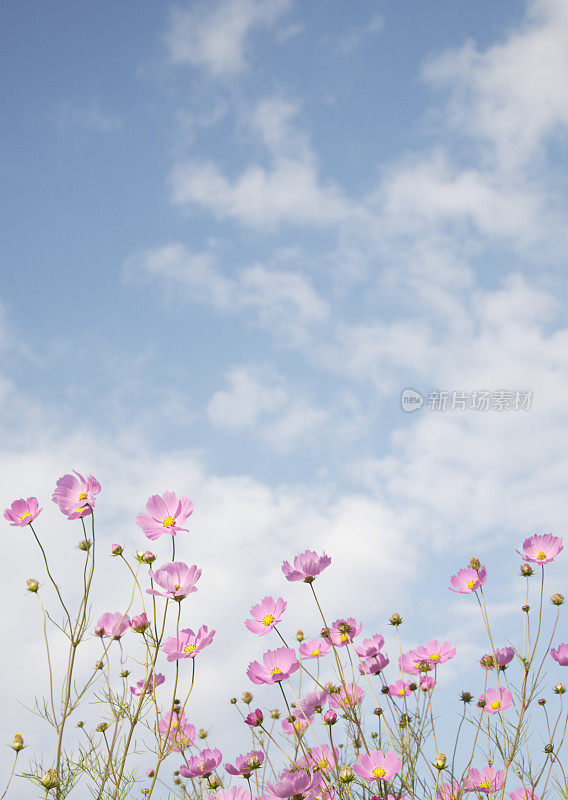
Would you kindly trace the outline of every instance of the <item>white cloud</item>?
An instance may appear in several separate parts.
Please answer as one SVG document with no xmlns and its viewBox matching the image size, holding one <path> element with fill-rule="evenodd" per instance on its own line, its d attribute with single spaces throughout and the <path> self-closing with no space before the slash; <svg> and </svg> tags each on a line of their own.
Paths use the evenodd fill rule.
<svg viewBox="0 0 568 800">
<path fill-rule="evenodd" d="M 218 78 L 230 76 L 242 71 L 247 66 L 246 51 L 252 32 L 256 29 L 271 29 L 280 18 L 291 6 L 291 0 L 216 0 L 210 3 L 204 2 L 193 3 L 190 7 L 176 7 L 171 11 L 168 31 L 165 38 L 173 64 L 186 64 L 205 68 L 212 77 Z"/>
<path fill-rule="evenodd" d="M 96 101 L 89 104 L 63 101 L 52 114 L 51 118 L 59 133 L 66 134 L 75 130 L 83 130 L 89 132 L 96 132 L 105 133 L 120 130 L 122 126 L 122 121 L 117 115 L 102 109 Z"/>
<path fill-rule="evenodd" d="M 339 44 L 339 51 L 345 55 L 349 55 L 359 48 L 369 36 L 375 36 L 383 31 L 384 25 L 384 18 L 378 13 L 374 13 L 367 24 L 359 27 L 353 27 L 346 32 L 341 38 Z"/>
</svg>

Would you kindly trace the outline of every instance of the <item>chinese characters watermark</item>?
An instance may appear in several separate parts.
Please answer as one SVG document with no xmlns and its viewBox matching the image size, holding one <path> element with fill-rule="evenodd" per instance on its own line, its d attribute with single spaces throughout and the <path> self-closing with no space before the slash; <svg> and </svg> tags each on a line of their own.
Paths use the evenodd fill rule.
<svg viewBox="0 0 568 800">
<path fill-rule="evenodd" d="M 465 411 L 469 410 L 485 412 L 490 411 L 502 412 L 509 411 L 531 411 L 534 395 L 532 390 L 478 390 L 468 391 L 431 390 L 426 397 L 415 389 L 407 388 L 401 392 L 401 407 L 404 412 L 413 412 L 424 406 L 429 411 Z"/>
</svg>

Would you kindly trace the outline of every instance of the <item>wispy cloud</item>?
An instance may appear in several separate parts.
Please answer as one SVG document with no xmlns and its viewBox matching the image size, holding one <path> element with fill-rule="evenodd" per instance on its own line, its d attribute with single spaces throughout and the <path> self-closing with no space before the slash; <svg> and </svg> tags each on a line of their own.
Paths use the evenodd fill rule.
<svg viewBox="0 0 568 800">
<path fill-rule="evenodd" d="M 96 102 L 86 103 L 81 102 L 63 101 L 53 112 L 50 118 L 60 134 L 66 134 L 78 130 L 89 132 L 107 133 L 117 131 L 122 128 L 122 121 L 119 116 L 104 109 Z"/>
</svg>

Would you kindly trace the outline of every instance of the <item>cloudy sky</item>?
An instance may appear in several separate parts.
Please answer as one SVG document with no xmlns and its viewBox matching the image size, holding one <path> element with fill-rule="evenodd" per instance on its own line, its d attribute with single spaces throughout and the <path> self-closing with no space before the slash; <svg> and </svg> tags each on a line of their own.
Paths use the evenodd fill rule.
<svg viewBox="0 0 568 800">
<path fill-rule="evenodd" d="M 567 229 L 568 7 L 563 0 L 476 2 L 389 0 L 224 0 L 171 3 L 22 1 L 5 3 L 2 12 L 2 274 L 0 319 L 1 501 L 36 494 L 45 507 L 39 527 L 73 598 L 79 529 L 62 521 L 49 498 L 57 476 L 74 469 L 95 474 L 103 485 L 98 516 L 103 547 L 120 540 L 133 550 L 144 545 L 132 520 L 150 494 L 169 489 L 192 496 L 197 509 L 181 556 L 205 570 L 186 622 L 217 627 L 219 644 L 195 699 L 199 725 L 227 726 L 224 698 L 248 688 L 242 669 L 262 651 L 241 626 L 248 607 L 266 593 L 283 593 L 290 601 L 289 630 L 318 628 L 301 586 L 283 586 L 280 561 L 307 547 L 325 549 L 335 560 L 320 588 L 331 615 L 358 615 L 372 633 L 396 607 L 409 620 L 404 634 L 410 647 L 422 636 L 454 639 L 461 652 L 446 689 L 453 698 L 479 649 L 470 642 L 482 631 L 461 597 L 448 597 L 447 579 L 475 553 L 494 566 L 491 598 L 497 618 L 518 605 L 515 546 L 536 531 L 563 534 L 568 476 L 566 438 L 568 415 Z M 37 744 L 44 734 L 17 702 L 42 689 L 36 666 L 42 657 L 38 610 L 23 585 L 42 568 L 28 535 L 5 526 L 6 570 L 2 584 L 5 657 L 0 671 L 5 741 L 18 730 Z M 116 561 L 103 557 L 93 613 L 120 607 L 128 598 L 127 582 Z M 423 406 L 409 414 L 401 408 L 401 392 L 408 387 L 422 394 Z M 530 393 L 530 407 L 516 408 L 516 392 Z"/>
</svg>

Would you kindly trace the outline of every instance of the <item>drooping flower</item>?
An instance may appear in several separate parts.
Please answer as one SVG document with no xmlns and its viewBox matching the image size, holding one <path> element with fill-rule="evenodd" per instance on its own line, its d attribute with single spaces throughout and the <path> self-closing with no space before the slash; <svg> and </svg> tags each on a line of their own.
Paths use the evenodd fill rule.
<svg viewBox="0 0 568 800">
<path fill-rule="evenodd" d="M 296 657 L 296 653 L 292 648 L 282 647 L 275 650 L 269 650 L 263 656 L 263 666 L 257 661 L 251 662 L 247 670 L 247 674 L 253 683 L 258 684 L 266 683 L 271 684 L 284 680 L 299 669 L 300 665 Z"/>
<path fill-rule="evenodd" d="M 346 688 L 342 686 L 341 691 L 337 694 L 332 694 L 329 699 L 330 707 L 341 708 L 343 709 L 360 705 L 363 699 L 365 693 L 360 687 L 353 683 L 346 684 Z"/>
<path fill-rule="evenodd" d="M 485 766 L 481 772 L 476 769 L 470 769 L 469 776 L 466 786 L 467 790 L 476 790 L 487 794 L 494 793 L 500 790 L 502 786 L 504 778 L 504 770 L 497 771 L 491 766 Z"/>
<path fill-rule="evenodd" d="M 323 691 L 317 691 L 309 692 L 303 699 L 299 700 L 296 704 L 297 709 L 303 712 L 304 715 L 311 718 L 315 712 L 321 712 L 329 696 L 326 691 L 322 690 Z"/>
<path fill-rule="evenodd" d="M 146 537 L 152 540 L 156 540 L 166 533 L 174 536 L 180 531 L 188 531 L 181 526 L 193 512 L 193 504 L 189 497 L 185 496 L 178 497 L 174 492 L 166 491 L 162 496 L 158 495 L 151 496 L 146 503 L 146 512 L 139 513 L 136 517 L 136 523 L 143 531 Z"/>
<path fill-rule="evenodd" d="M 182 751 L 187 747 L 194 744 L 196 731 L 194 726 L 188 722 L 183 712 L 178 708 L 174 708 L 173 711 L 166 713 L 162 719 L 158 722 L 158 732 L 164 736 L 169 729 L 168 739 L 173 750 L 178 751 Z"/>
<path fill-rule="evenodd" d="M 140 614 L 136 615 L 130 619 L 130 625 L 131 629 L 138 633 L 143 633 L 149 627 L 150 623 L 145 612 L 141 612 Z"/>
<path fill-rule="evenodd" d="M 203 572 L 194 565 L 190 567 L 183 562 L 171 562 L 161 566 L 154 571 L 150 569 L 149 573 L 154 582 L 161 587 L 164 591 L 159 591 L 155 589 L 146 589 L 147 593 L 180 601 L 189 594 L 197 591 L 195 585 Z"/>
<path fill-rule="evenodd" d="M 108 638 L 119 639 L 122 635 L 130 626 L 130 620 L 127 614 L 120 612 L 105 612 L 98 620 L 95 629 L 95 634 L 102 637 Z"/>
<path fill-rule="evenodd" d="M 337 619 L 329 630 L 329 636 L 335 647 L 341 647 L 349 645 L 353 640 L 362 630 L 362 624 L 358 624 L 354 618 L 349 618 L 345 619 Z"/>
<path fill-rule="evenodd" d="M 249 631 L 256 634 L 264 635 L 270 631 L 274 626 L 280 622 L 287 605 L 286 601 L 279 597 L 276 601 L 271 597 L 266 596 L 259 604 L 252 606 L 250 611 L 252 618 L 245 621 L 245 624 Z"/>
<path fill-rule="evenodd" d="M 370 658 L 378 655 L 384 645 L 384 637 L 379 634 L 375 634 L 371 637 L 363 640 L 362 644 L 354 649 L 360 658 Z"/>
<path fill-rule="evenodd" d="M 195 634 L 192 629 L 188 628 L 180 631 L 178 636 L 167 637 L 162 646 L 162 651 L 167 654 L 167 659 L 169 662 L 189 658 L 194 658 L 198 653 L 212 642 L 215 634 L 215 630 L 209 632 L 207 626 L 201 626 Z"/>
<path fill-rule="evenodd" d="M 322 638 L 311 638 L 310 640 L 305 640 L 300 644 L 299 651 L 302 656 L 308 659 L 319 658 L 327 654 L 331 648 L 329 640 Z"/>
<path fill-rule="evenodd" d="M 526 539 L 523 544 L 523 552 L 517 551 L 526 561 L 540 564 L 544 564 L 553 561 L 563 548 L 563 541 L 561 537 L 556 537 L 549 533 L 542 535 L 536 534 Z"/>
<path fill-rule="evenodd" d="M 9 521 L 11 526 L 23 527 L 29 524 L 40 514 L 42 510 L 39 506 L 38 499 L 34 497 L 30 497 L 26 499 L 21 498 L 12 502 L 10 507 L 4 510 L 4 517 Z"/>
<path fill-rule="evenodd" d="M 331 564 L 331 558 L 324 553 L 320 556 L 314 551 L 305 550 L 305 552 L 296 556 L 292 567 L 288 561 L 284 561 L 282 565 L 282 570 L 287 580 L 292 581 L 302 581 L 308 583 L 313 582 L 318 575 Z"/>
<path fill-rule="evenodd" d="M 400 679 L 388 686 L 390 696 L 396 698 L 401 698 L 410 695 L 411 691 L 410 687 L 411 681 L 404 682 Z"/>
<path fill-rule="evenodd" d="M 86 479 L 74 470 L 75 475 L 67 474 L 59 478 L 51 500 L 58 505 L 60 509 L 70 520 L 90 515 L 95 504 L 96 495 L 101 492 L 101 485 L 92 475 L 88 475 Z"/>
<path fill-rule="evenodd" d="M 559 665 L 564 666 L 568 666 L 568 644 L 564 643 L 560 643 L 557 649 L 552 648 L 550 651 L 552 658 L 557 661 Z"/>
<path fill-rule="evenodd" d="M 514 800 L 538 800 L 538 796 L 535 792 L 534 788 L 530 787 L 519 787 L 518 789 L 510 793 L 510 797 Z"/>
<path fill-rule="evenodd" d="M 208 777 L 218 767 L 222 759 L 222 753 L 216 748 L 211 749 L 206 749 L 202 751 L 198 755 L 187 759 L 187 765 L 180 766 L 180 772 L 185 778 Z"/>
<path fill-rule="evenodd" d="M 130 692 L 137 697 L 143 694 L 148 694 L 154 691 L 157 686 L 163 684 L 165 680 L 165 675 L 158 673 L 152 673 L 148 679 L 142 679 L 137 682 L 135 686 L 130 686 Z"/>
<path fill-rule="evenodd" d="M 297 772 L 285 771 L 275 783 L 268 783 L 267 786 L 270 792 L 277 797 L 284 800 L 287 798 L 299 798 L 305 796 L 314 786 L 314 776 L 302 770 Z"/>
<path fill-rule="evenodd" d="M 491 715 L 507 709 L 513 704 L 512 694 L 506 689 L 501 687 L 497 689 L 490 688 L 486 690 L 485 694 L 480 696 L 478 703 L 478 705 L 484 701 L 483 710 Z"/>
<path fill-rule="evenodd" d="M 245 778 L 249 778 L 254 770 L 259 768 L 264 761 L 265 755 L 260 751 L 255 750 L 241 755 L 237 756 L 235 764 L 225 763 L 225 770 L 230 774 L 236 776 L 241 776 Z"/>
<path fill-rule="evenodd" d="M 393 750 L 384 754 L 379 750 L 372 750 L 369 754 L 365 753 L 361 754 L 353 768 L 357 775 L 361 778 L 368 781 L 377 780 L 388 780 L 398 773 L 402 767 L 402 762 Z"/>
<path fill-rule="evenodd" d="M 377 653 L 376 655 L 366 660 L 360 662 L 358 666 L 360 674 L 378 675 L 389 663 L 389 659 L 381 653 Z"/>
<path fill-rule="evenodd" d="M 451 584 L 450 589 L 457 593 L 472 594 L 485 584 L 487 575 L 485 566 L 481 566 L 478 571 L 471 568 L 460 569 L 456 575 L 451 576 Z"/>
</svg>

